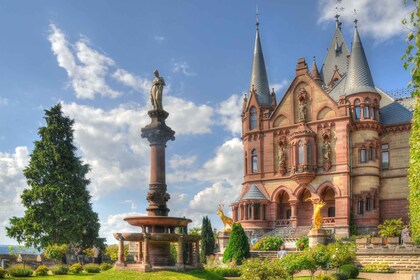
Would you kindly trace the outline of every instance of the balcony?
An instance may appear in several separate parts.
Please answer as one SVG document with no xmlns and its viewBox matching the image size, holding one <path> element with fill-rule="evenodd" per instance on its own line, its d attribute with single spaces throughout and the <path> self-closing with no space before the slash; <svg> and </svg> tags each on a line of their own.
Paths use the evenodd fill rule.
<svg viewBox="0 0 420 280">
<path fill-rule="evenodd" d="M 317 166 L 315 165 L 295 165 L 297 166 L 293 166 L 291 171 L 292 175 L 291 178 L 299 184 L 309 184 L 315 177 L 317 170 Z"/>
</svg>

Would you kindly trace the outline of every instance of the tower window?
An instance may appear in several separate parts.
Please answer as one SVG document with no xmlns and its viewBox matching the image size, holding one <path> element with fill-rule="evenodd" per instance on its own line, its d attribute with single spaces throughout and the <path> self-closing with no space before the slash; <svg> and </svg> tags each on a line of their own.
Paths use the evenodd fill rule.
<svg viewBox="0 0 420 280">
<path fill-rule="evenodd" d="M 360 105 L 360 100 L 358 99 L 356 99 L 354 103 L 355 107 L 354 109 L 355 111 L 355 119 L 358 119 L 356 120 L 360 119 L 361 112 Z"/>
<path fill-rule="evenodd" d="M 360 198 L 357 202 L 357 214 L 363 214 L 363 200 L 361 199 Z"/>
<path fill-rule="evenodd" d="M 369 119 L 370 117 L 370 102 L 369 98 L 366 98 L 364 104 L 365 102 L 364 109 L 364 117 L 365 119 Z"/>
<path fill-rule="evenodd" d="M 254 148 L 254 150 L 252 150 L 252 172 L 254 173 L 258 172 L 258 157 L 257 152 Z"/>
<path fill-rule="evenodd" d="M 335 217 L 335 207 L 329 207 L 328 210 L 328 217 Z"/>
<path fill-rule="evenodd" d="M 365 205 L 366 211 L 370 211 L 371 209 L 371 199 L 370 197 L 366 197 L 366 200 Z"/>
<path fill-rule="evenodd" d="M 247 206 L 247 216 L 248 220 L 252 218 L 252 206 L 253 205 L 249 204 Z"/>
<path fill-rule="evenodd" d="M 303 164 L 304 162 L 304 147 L 302 141 L 299 141 L 298 144 L 298 164 Z"/>
<path fill-rule="evenodd" d="M 382 169 L 388 169 L 389 167 L 389 144 L 382 144 L 382 161 L 381 163 Z"/>
<path fill-rule="evenodd" d="M 257 111 L 255 107 L 252 107 L 250 113 L 250 129 L 252 130 L 257 128 Z"/>
<path fill-rule="evenodd" d="M 366 163 L 367 160 L 366 155 L 366 149 L 361 149 L 360 152 L 360 162 L 362 163 Z"/>
<path fill-rule="evenodd" d="M 307 163 L 308 165 L 312 165 L 312 151 L 311 142 L 308 142 L 307 145 Z"/>
<path fill-rule="evenodd" d="M 374 160 L 374 149 L 372 145 L 371 147 L 370 145 L 369 150 L 368 156 L 370 161 Z"/>
</svg>

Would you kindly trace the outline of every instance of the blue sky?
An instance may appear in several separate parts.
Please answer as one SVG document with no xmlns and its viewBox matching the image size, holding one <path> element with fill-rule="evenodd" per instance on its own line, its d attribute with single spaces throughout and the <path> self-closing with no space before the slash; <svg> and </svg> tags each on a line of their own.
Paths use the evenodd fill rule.
<svg viewBox="0 0 420 280">
<path fill-rule="evenodd" d="M 3 0 L 0 4 L 0 32 L 2 40 L 0 47 L 0 245 L 17 243 L 4 235 L 10 217 L 24 214 L 19 197 L 26 184 L 21 170 L 27 165 L 34 141 L 38 139 L 37 130 L 43 123 L 44 110 L 62 101 L 64 113 L 75 119 L 75 141 L 82 159 L 92 166 L 90 191 L 93 197 L 93 209 L 98 212 L 102 224 L 101 235 L 113 244 L 112 231 L 134 231 L 121 220 L 128 214 L 145 214 L 146 199 L 149 177 L 149 148 L 146 140 L 140 138 L 140 129 L 148 123 L 147 111 L 150 107 L 148 95 L 154 69 L 158 69 L 167 82 L 164 92 L 164 107 L 170 114 L 167 122 L 176 132 L 176 140 L 167 145 L 167 183 L 171 198 L 169 205 L 171 216 L 185 216 L 193 219 L 193 226 L 200 226 L 203 215 L 209 215 L 214 226 L 221 229 L 222 225 L 215 213 L 219 202 L 227 206 L 239 193 L 243 176 L 240 109 L 243 95 L 248 92 L 255 33 L 255 12 L 257 3 L 260 14 L 260 32 L 270 86 L 276 89 L 278 101 L 294 76 L 297 59 L 304 56 L 310 66 L 314 55 L 320 68 L 335 29 L 335 0 L 303 1 L 277 1 L 235 0 L 193 1 L 189 0 L 117 1 L 81 0 L 35 1 Z M 378 5 L 376 1 L 357 0 L 356 4 L 360 33 L 376 85 L 386 90 L 406 87 L 410 77 L 403 69 L 400 58 L 406 47 L 405 37 L 408 32 L 399 22 L 411 10 L 401 1 L 387 0 Z M 354 1 L 344 1 L 340 10 L 344 36 L 349 47 L 352 36 Z"/>
</svg>

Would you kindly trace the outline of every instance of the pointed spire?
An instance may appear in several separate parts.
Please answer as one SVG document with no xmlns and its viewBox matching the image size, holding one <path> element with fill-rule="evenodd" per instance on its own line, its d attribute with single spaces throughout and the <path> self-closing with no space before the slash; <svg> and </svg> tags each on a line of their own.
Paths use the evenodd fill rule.
<svg viewBox="0 0 420 280">
<path fill-rule="evenodd" d="M 259 33 L 259 15 L 257 11 L 256 26 L 256 35 L 254 51 L 252 71 L 251 76 L 250 87 L 250 91 L 255 91 L 257 99 L 260 105 L 263 105 L 267 106 L 271 105 L 271 97 L 265 65 L 264 58 L 261 45 Z"/>
<path fill-rule="evenodd" d="M 311 76 L 316 82 L 321 83 L 321 80 L 318 70 L 316 63 L 316 58 L 314 55 L 313 59 L 313 63 L 311 71 Z"/>
<path fill-rule="evenodd" d="M 366 92 L 372 92 L 377 93 L 374 84 L 368 63 L 360 37 L 358 32 L 357 25 L 357 20 L 355 20 L 355 28 L 349 65 L 347 75 L 345 87 L 345 95 L 349 95 L 357 93 Z"/>
</svg>

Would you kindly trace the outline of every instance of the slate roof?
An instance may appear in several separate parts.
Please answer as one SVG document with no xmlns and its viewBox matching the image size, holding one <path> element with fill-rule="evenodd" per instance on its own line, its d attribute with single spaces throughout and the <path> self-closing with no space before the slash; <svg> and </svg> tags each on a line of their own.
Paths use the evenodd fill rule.
<svg viewBox="0 0 420 280">
<path fill-rule="evenodd" d="M 254 51 L 253 62 L 250 83 L 250 92 L 253 84 L 256 92 L 256 96 L 259 104 L 262 105 L 271 105 L 271 96 L 269 86 L 263 54 L 261 45 L 258 24 L 257 22 L 256 37 Z"/>
<path fill-rule="evenodd" d="M 370 69 L 368 63 L 360 37 L 356 26 L 354 33 L 351 55 L 348 68 L 345 89 L 345 94 L 348 95 L 354 94 L 362 92 L 376 92 Z"/>
<path fill-rule="evenodd" d="M 406 108 L 398 102 L 394 100 L 394 102 L 380 109 L 380 122 L 385 125 L 395 124 L 409 122 L 412 120 L 413 114 Z"/>
<path fill-rule="evenodd" d="M 408 97 L 404 98 L 395 100 L 398 102 L 406 108 L 411 112 L 414 112 L 415 104 L 415 98 L 411 97 Z"/>
<path fill-rule="evenodd" d="M 329 83 L 334 73 L 335 65 L 337 65 L 339 72 L 342 75 L 347 72 L 347 57 L 350 53 L 348 48 L 344 40 L 340 27 L 340 23 L 337 19 L 336 29 L 329 47 L 325 58 L 320 72 L 320 76 L 324 83 L 327 84 Z"/>
<path fill-rule="evenodd" d="M 242 198 L 241 200 L 265 200 L 267 199 L 264 195 L 258 188 L 255 184 L 250 187 L 250 188 Z"/>
</svg>

